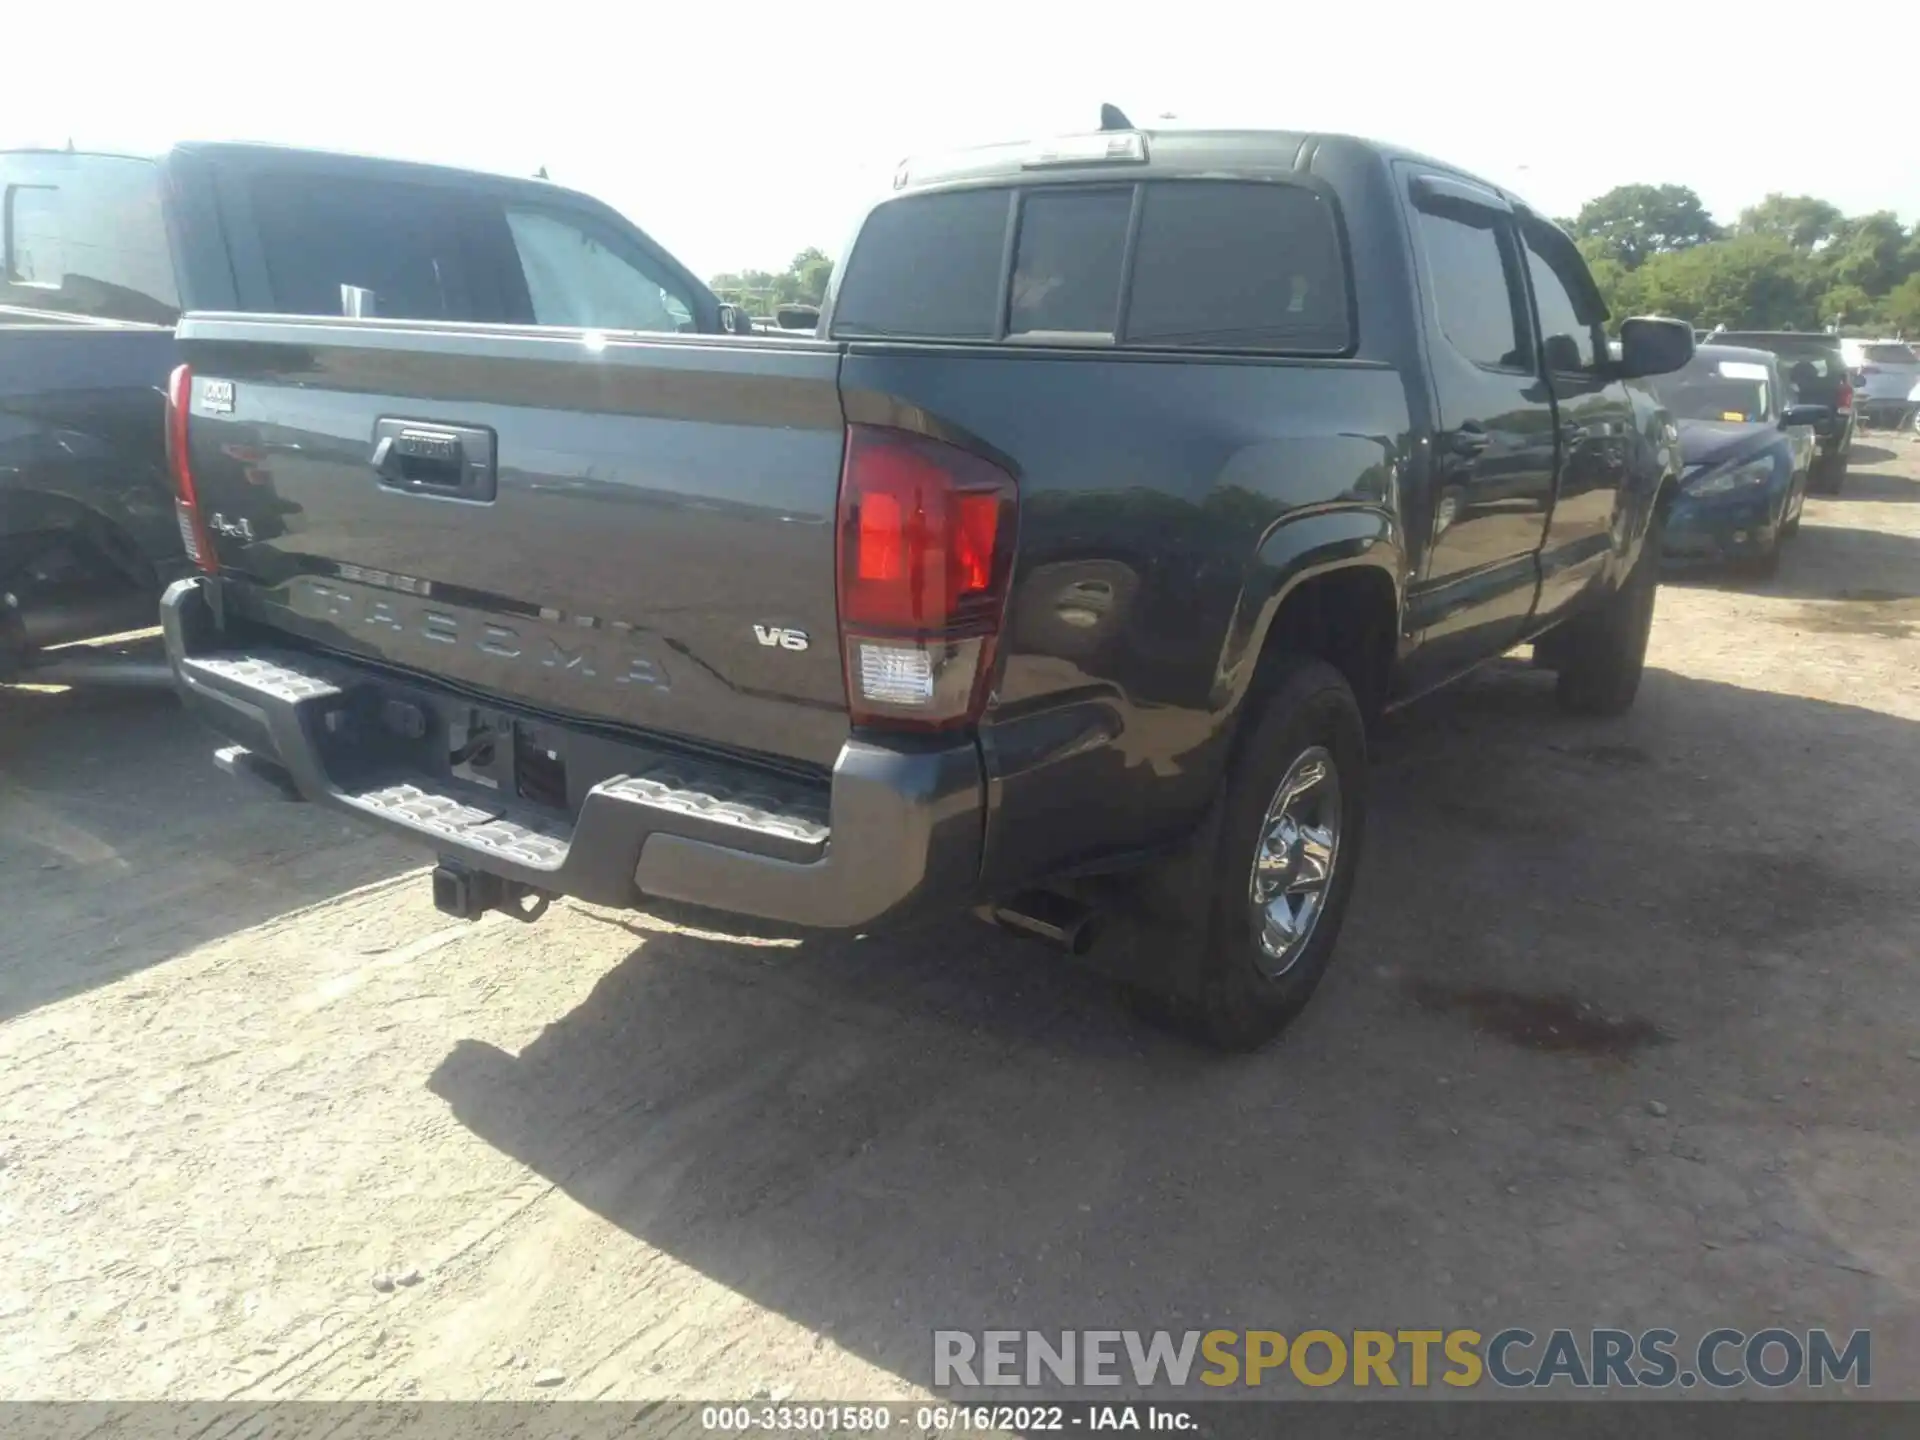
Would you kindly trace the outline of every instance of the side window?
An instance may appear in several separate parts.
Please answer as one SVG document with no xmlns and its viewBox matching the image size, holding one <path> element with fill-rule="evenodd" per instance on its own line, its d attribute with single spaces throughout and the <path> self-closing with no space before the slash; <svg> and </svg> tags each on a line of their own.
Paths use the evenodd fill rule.
<svg viewBox="0 0 1920 1440">
<path fill-rule="evenodd" d="M 384 317 L 464 320 L 501 318 L 475 305 L 468 293 L 468 266 L 461 242 L 466 213 L 459 193 L 444 188 L 342 176 L 268 172 L 253 177 L 250 196 L 274 309 L 287 314 L 336 315 L 347 313 L 343 288 L 367 292 L 360 313 Z"/>
<path fill-rule="evenodd" d="M 1009 307 L 1010 335 L 1063 334 L 1113 336 L 1116 329 L 1121 278 L 1132 199 L 1132 190 L 1035 190 L 1024 197 Z"/>
<path fill-rule="evenodd" d="M 172 324 L 179 314 L 179 300 L 163 214 L 159 171 L 154 162 L 103 156 L 51 155 L 9 165 L 3 188 L 4 268 L 0 270 L 0 300 L 31 308 L 154 324 Z"/>
<path fill-rule="evenodd" d="M 1531 370 L 1532 358 L 1509 235 L 1502 216 L 1464 206 L 1441 211 L 1422 208 L 1416 211 L 1418 232 L 1434 291 L 1434 301 L 1442 331 L 1454 349 L 1476 364 L 1497 369 Z"/>
<path fill-rule="evenodd" d="M 1546 370 L 1562 374 L 1593 373 L 1604 354 L 1604 334 L 1593 315 L 1585 314 L 1574 296 L 1586 288 L 1560 272 L 1552 253 L 1560 248 L 1529 225 L 1523 227 L 1529 274 L 1539 321 L 1542 357 Z M 1563 258 L 1561 265 L 1574 263 Z"/>
<path fill-rule="evenodd" d="M 907 196 L 880 204 L 870 215 L 858 235 L 835 301 L 833 329 L 837 336 L 891 336 L 937 339 L 991 339 L 996 333 L 1001 269 L 1011 198 L 1007 191 L 995 189 Z"/>
<path fill-rule="evenodd" d="M 544 209 L 508 207 L 507 221 L 524 275 L 535 324 L 659 332 L 691 331 L 694 327 L 692 302 L 682 293 L 600 242 L 572 219 Z"/>
</svg>

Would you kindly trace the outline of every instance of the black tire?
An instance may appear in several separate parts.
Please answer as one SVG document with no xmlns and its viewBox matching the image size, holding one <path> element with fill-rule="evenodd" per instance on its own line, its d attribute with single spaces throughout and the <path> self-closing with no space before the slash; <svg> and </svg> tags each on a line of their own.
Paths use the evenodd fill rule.
<svg viewBox="0 0 1920 1440">
<path fill-rule="evenodd" d="M 1826 495 L 1839 495 L 1842 490 L 1848 466 L 1848 456 L 1843 450 L 1817 455 L 1810 481 L 1810 491 Z"/>
<path fill-rule="evenodd" d="M 1620 715 L 1632 707 L 1641 679 L 1657 590 L 1662 526 L 1657 517 L 1643 542 L 1641 553 L 1624 581 L 1598 604 L 1572 620 L 1556 635 L 1548 637 L 1552 661 L 1557 669 L 1556 696 L 1562 708 L 1573 714 L 1600 716 Z"/>
<path fill-rule="evenodd" d="M 1212 883 L 1205 934 L 1180 998 L 1142 996 L 1141 1012 L 1218 1049 L 1254 1050 L 1281 1032 L 1304 1008 L 1332 958 L 1358 865 L 1366 815 L 1366 739 L 1361 710 L 1345 677 L 1331 665 L 1306 655 L 1291 655 L 1273 660 L 1264 699 L 1226 778 L 1216 849 L 1208 871 Z M 1320 804 L 1339 818 L 1330 870 L 1314 916 L 1291 956 L 1269 957 L 1256 930 L 1253 890 L 1255 862 L 1279 788 L 1301 761 L 1313 766 L 1315 751 L 1330 758 L 1334 791 L 1319 787 Z"/>
</svg>

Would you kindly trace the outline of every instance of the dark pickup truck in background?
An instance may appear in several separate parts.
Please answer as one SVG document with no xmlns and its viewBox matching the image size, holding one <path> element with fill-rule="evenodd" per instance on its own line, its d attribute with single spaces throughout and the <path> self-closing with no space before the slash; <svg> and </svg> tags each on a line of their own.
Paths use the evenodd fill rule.
<svg viewBox="0 0 1920 1440">
<path fill-rule="evenodd" d="M 255 145 L 185 144 L 157 158 L 49 151 L 0 151 L 0 681 L 33 663 L 45 647 L 154 625 L 162 584 L 188 569 L 165 471 L 163 417 L 166 380 L 178 359 L 172 328 L 182 309 L 380 316 L 712 333 L 732 328 L 732 314 L 689 271 L 606 205 L 552 184 L 436 167 Z"/>
<path fill-rule="evenodd" d="M 169 655 L 187 701 L 229 740 L 221 764 L 411 836 L 440 855 L 435 899 L 455 915 L 500 906 L 531 916 L 557 894 L 623 907 L 674 902 L 803 927 L 858 929 L 971 907 L 1076 948 L 1107 913 L 1181 943 L 1100 944 L 1115 974 L 1215 1043 L 1247 1046 L 1275 1032 L 1306 1002 L 1335 944 L 1363 839 L 1367 720 L 1529 639 L 1573 711 L 1618 713 L 1635 697 L 1653 606 L 1660 519 L 1681 470 L 1675 426 L 1640 378 L 1686 364 L 1693 334 L 1672 320 L 1627 320 L 1612 359 L 1599 295 L 1568 237 L 1498 188 L 1413 155 L 1334 135 L 1125 131 L 910 164 L 864 224 L 826 299 L 820 337 L 779 343 L 384 321 L 188 316 L 176 388 L 177 487 L 204 574 L 171 587 L 163 605 Z"/>
</svg>

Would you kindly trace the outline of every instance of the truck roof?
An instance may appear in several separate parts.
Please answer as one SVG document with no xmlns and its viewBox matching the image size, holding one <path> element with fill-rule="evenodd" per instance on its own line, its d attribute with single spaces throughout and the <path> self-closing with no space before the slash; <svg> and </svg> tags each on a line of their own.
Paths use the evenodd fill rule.
<svg viewBox="0 0 1920 1440">
<path fill-rule="evenodd" d="M 15 154 L 65 155 L 158 161 L 178 154 L 211 159 L 279 159 L 294 163 L 346 163 L 402 172 L 419 179 L 483 180 L 564 188 L 542 178 L 361 153 L 249 141 L 183 141 L 161 149 L 72 148 L 45 146 L 0 146 L 0 155 Z"/>
<path fill-rule="evenodd" d="M 1324 148 L 1368 152 L 1388 161 L 1409 161 L 1458 175 L 1523 206 L 1525 202 L 1510 191 L 1458 167 L 1402 147 L 1343 133 L 1284 130 L 1184 129 L 1105 130 L 967 148 L 904 159 L 894 177 L 895 192 L 966 183 L 987 183 L 1016 179 L 1079 178 L 1125 173 L 1275 176 L 1306 170 L 1316 152 Z"/>
</svg>

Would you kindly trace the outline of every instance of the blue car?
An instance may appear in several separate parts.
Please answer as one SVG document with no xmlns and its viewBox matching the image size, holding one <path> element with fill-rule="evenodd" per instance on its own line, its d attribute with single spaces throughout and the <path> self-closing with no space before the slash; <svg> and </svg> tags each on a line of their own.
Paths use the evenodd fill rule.
<svg viewBox="0 0 1920 1440">
<path fill-rule="evenodd" d="M 1688 366 L 1654 381 L 1657 392 L 1677 423 L 1685 464 L 1679 497 L 1667 519 L 1663 550 L 1668 563 L 1721 565 L 1764 578 L 1777 570 L 1783 541 L 1798 529 L 1816 446 L 1815 430 L 1831 413 L 1825 406 L 1800 404 L 1772 352 L 1742 347 L 1703 345 Z"/>
</svg>

